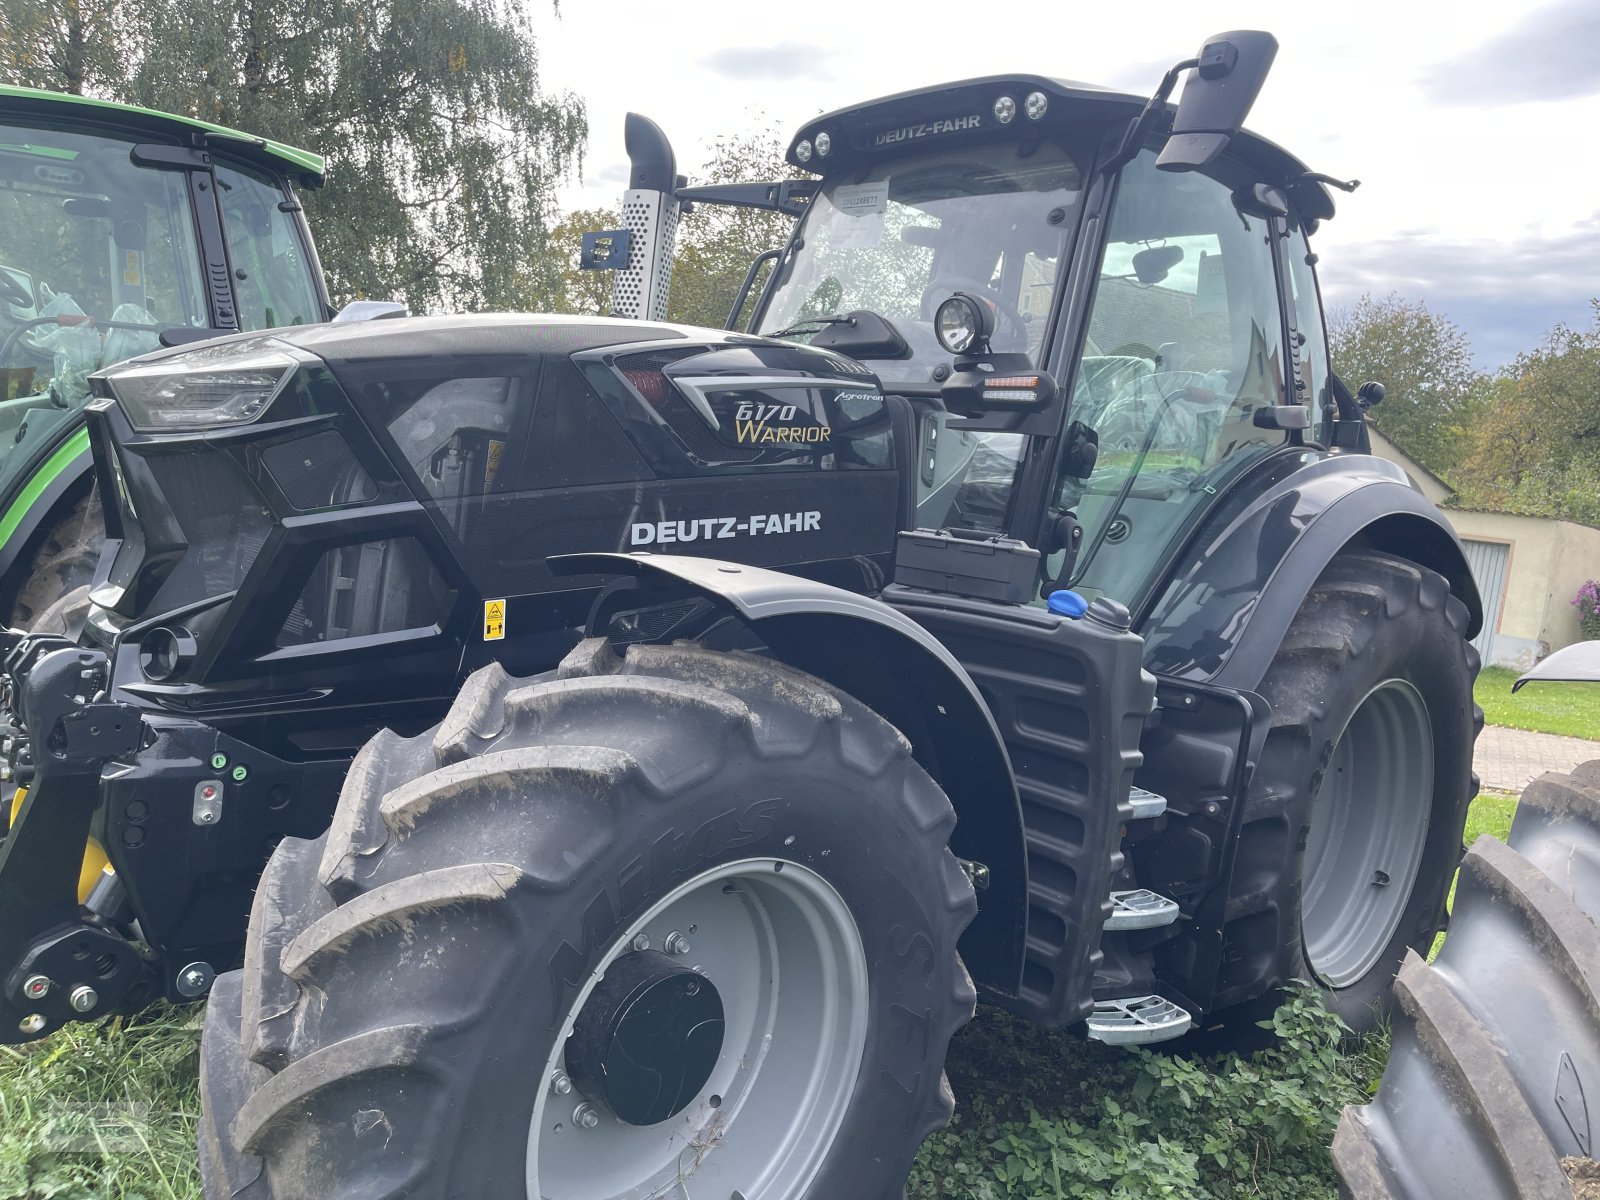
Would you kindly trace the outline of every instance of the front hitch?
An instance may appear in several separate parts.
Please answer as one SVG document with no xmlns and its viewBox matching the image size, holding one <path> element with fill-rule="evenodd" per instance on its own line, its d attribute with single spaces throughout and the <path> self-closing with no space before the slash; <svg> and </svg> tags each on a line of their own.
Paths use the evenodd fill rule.
<svg viewBox="0 0 1600 1200">
<path fill-rule="evenodd" d="M 16 781 L 30 789 L 0 849 L 0 1045 L 37 1040 L 72 1020 L 92 1019 L 112 1012 L 151 972 L 137 950 L 119 931 L 84 908 L 78 900 L 79 869 L 99 801 L 102 766 L 138 750 L 144 730 L 139 709 L 105 699 L 110 670 L 106 654 L 55 637 L 24 637 L 6 654 L 4 694 L 16 733 L 9 763 Z"/>
</svg>

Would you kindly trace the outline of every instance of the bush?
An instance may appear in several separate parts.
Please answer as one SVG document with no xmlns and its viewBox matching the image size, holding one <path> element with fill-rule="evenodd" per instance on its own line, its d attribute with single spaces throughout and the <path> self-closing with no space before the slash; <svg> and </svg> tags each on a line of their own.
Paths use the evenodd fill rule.
<svg viewBox="0 0 1600 1200">
<path fill-rule="evenodd" d="M 1600 582 L 1589 580 L 1579 587 L 1576 597 L 1570 602 L 1579 612 L 1580 629 L 1584 639 L 1591 640 L 1600 639 Z"/>
<path fill-rule="evenodd" d="M 1327 1150 L 1342 1105 L 1365 1100 L 1381 1071 L 1383 1047 L 1375 1044 L 1352 1056 L 1340 1051 L 1349 1031 L 1323 1008 L 1314 990 L 1294 992 L 1270 1021 L 1277 1044 L 1250 1057 L 1224 1054 L 1201 1058 L 1145 1050 L 1125 1051 L 1088 1043 L 1075 1034 L 1049 1034 L 1002 1014 L 985 1013 L 952 1049 L 952 1074 L 958 1097 L 970 1097 L 950 1129 L 928 1140 L 907 1189 L 912 1200 L 1027 1200 L 1246 1197 L 1299 1200 L 1336 1195 L 1337 1182 Z"/>
</svg>

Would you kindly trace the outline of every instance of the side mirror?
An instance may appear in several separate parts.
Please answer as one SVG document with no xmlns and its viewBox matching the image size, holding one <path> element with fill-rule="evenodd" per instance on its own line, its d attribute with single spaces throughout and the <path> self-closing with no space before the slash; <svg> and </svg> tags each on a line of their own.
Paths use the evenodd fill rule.
<svg viewBox="0 0 1600 1200">
<path fill-rule="evenodd" d="M 1174 171 L 1194 170 L 1207 166 L 1218 157 L 1241 127 L 1265 80 L 1279 45 L 1270 33 L 1248 30 L 1228 32 L 1208 39 L 1195 62 L 1194 72 L 1186 81 L 1170 136 L 1156 163 L 1159 169 Z"/>
</svg>

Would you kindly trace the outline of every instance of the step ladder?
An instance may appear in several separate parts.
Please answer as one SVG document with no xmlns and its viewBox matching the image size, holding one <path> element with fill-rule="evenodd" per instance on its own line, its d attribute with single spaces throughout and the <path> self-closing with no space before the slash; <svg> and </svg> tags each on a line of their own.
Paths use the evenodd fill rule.
<svg viewBox="0 0 1600 1200">
<path fill-rule="evenodd" d="M 1180 913 L 1177 902 L 1147 889 L 1111 891 L 1113 909 L 1102 927 L 1107 931 L 1120 931 L 1155 928 L 1175 923 Z"/>
<path fill-rule="evenodd" d="M 1097 1001 L 1087 1023 L 1089 1038 L 1113 1045 L 1143 1045 L 1174 1039 L 1186 1033 L 1192 1026 L 1192 1015 L 1179 1006 L 1158 995 L 1143 996 Z"/>
<path fill-rule="evenodd" d="M 1133 808 L 1132 819 L 1136 820 L 1152 818 L 1161 815 L 1167 808 L 1167 799 L 1147 789 L 1135 786 L 1130 789 L 1129 800 Z"/>
</svg>

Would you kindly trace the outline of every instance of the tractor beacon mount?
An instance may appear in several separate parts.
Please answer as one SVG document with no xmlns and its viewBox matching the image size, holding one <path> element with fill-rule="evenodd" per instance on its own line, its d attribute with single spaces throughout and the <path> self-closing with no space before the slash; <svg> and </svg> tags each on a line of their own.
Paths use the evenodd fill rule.
<svg viewBox="0 0 1600 1200">
<path fill-rule="evenodd" d="M 1276 51 L 1266 33 L 1215 37 L 1147 99 L 1038 77 L 998 76 L 893 96 L 810 121 L 789 151 L 815 182 L 685 189 L 659 130 L 631 117 L 627 229 L 596 240 L 616 261 L 618 319 L 528 317 L 422 318 L 243 335 L 128 363 L 100 374 L 88 415 L 108 531 L 81 637 L 15 636 L 6 664 L 13 770 L 29 789 L 0 857 L 0 1038 L 19 1041 L 159 995 L 208 993 L 201 1160 L 209 1195 L 628 1197 L 689 1193 L 767 1200 L 896 1197 L 922 1137 L 949 1119 L 944 1050 L 979 995 L 1038 1021 L 1136 1045 L 1248 1018 L 1288 980 L 1310 978 L 1357 1029 L 1381 1019 L 1399 962 L 1439 928 L 1469 798 L 1478 599 L 1455 535 L 1398 470 L 1368 453 L 1361 397 L 1331 376 L 1308 236 L 1334 212 L 1326 179 L 1240 127 Z M 662 322 L 675 221 L 684 201 L 754 204 L 802 214 L 742 328 L 708 332 Z M 91 841 L 115 870 L 81 870 Z"/>
</svg>

